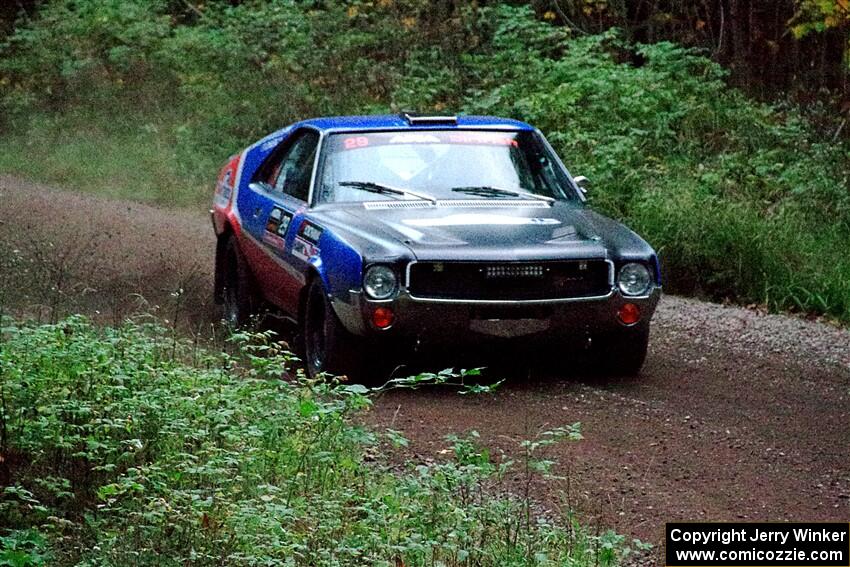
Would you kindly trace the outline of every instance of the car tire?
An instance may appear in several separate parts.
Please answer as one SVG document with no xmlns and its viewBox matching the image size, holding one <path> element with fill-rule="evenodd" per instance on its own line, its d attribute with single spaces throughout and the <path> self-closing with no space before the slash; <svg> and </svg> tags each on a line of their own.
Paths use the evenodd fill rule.
<svg viewBox="0 0 850 567">
<path fill-rule="evenodd" d="M 308 376 L 313 379 L 323 373 L 346 376 L 353 381 L 363 383 L 372 377 L 367 362 L 367 354 L 362 340 L 348 332 L 334 312 L 320 279 L 316 277 L 309 285 L 302 324 L 304 360 Z"/>
<path fill-rule="evenodd" d="M 246 260 L 239 247 L 235 237 L 230 236 L 224 248 L 224 258 L 222 264 L 222 320 L 229 328 L 234 329 L 247 326 L 258 312 L 260 301 L 252 274 Z"/>
<path fill-rule="evenodd" d="M 593 338 L 591 345 L 592 357 L 592 368 L 602 375 L 614 377 L 632 377 L 637 375 L 642 367 L 646 357 L 649 343 L 649 324 L 620 330 Z"/>
</svg>

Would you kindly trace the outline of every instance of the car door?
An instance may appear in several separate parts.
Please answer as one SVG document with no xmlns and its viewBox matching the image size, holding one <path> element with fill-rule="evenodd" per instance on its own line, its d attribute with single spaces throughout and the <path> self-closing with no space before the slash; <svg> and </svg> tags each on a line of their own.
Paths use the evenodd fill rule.
<svg viewBox="0 0 850 567">
<path fill-rule="evenodd" d="M 303 129 L 292 134 L 278 151 L 271 156 L 268 163 L 263 165 L 258 173 L 259 177 L 254 186 L 258 196 L 254 222 L 250 229 L 264 251 L 266 259 L 263 263 L 264 274 L 258 274 L 264 295 L 280 307 L 291 314 L 297 314 L 298 293 L 304 281 L 304 267 L 297 257 L 292 254 L 295 235 L 307 206 L 308 195 L 319 141 L 319 134 L 311 129 Z"/>
</svg>

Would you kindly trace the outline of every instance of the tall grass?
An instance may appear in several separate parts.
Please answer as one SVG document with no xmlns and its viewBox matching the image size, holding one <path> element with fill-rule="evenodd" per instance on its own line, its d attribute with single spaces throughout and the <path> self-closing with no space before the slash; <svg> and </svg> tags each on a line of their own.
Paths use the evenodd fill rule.
<svg viewBox="0 0 850 567">
<path fill-rule="evenodd" d="M 755 208 L 744 203 L 728 203 L 715 196 L 700 195 L 698 191 L 683 191 L 675 195 L 650 194 L 630 212 L 633 227 L 654 242 L 659 243 L 665 271 L 673 279 L 671 288 L 680 293 L 720 299 L 735 299 L 795 312 L 829 313 L 850 321 L 850 258 L 845 253 L 848 236 L 845 228 L 829 223 L 819 226 L 795 211 L 768 217 Z"/>
<path fill-rule="evenodd" d="M 26 130 L 14 130 L 0 140 L 0 170 L 9 173 L 83 192 L 168 206 L 197 207 L 207 203 L 211 186 L 210 173 L 216 170 L 218 156 L 182 155 L 179 133 L 174 118 L 135 113 L 120 115 L 116 108 L 102 114 L 87 110 L 77 110 L 60 115 L 40 114 L 31 117 Z"/>
</svg>

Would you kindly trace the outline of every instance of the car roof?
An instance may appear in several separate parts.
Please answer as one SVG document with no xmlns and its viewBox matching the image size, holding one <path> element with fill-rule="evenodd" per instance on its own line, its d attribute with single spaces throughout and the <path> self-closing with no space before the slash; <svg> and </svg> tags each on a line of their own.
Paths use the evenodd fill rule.
<svg viewBox="0 0 850 567">
<path fill-rule="evenodd" d="M 293 128 L 309 126 L 323 132 L 333 132 L 383 130 L 443 129 L 447 130 L 464 129 L 493 129 L 517 131 L 521 130 L 528 131 L 535 130 L 528 124 L 517 120 L 488 116 L 461 115 L 457 117 L 456 122 L 450 122 L 411 124 L 401 115 L 361 115 L 359 116 L 348 116 L 326 117 L 308 119 L 294 124 Z"/>
</svg>

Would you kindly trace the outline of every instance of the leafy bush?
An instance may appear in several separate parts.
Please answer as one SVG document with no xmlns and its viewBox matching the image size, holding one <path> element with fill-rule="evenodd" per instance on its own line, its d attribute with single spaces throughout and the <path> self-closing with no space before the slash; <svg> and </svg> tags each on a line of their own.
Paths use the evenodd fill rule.
<svg viewBox="0 0 850 567">
<path fill-rule="evenodd" d="M 638 45 L 624 41 L 616 30 L 601 35 L 572 37 L 569 30 L 537 20 L 531 8 L 502 2 L 426 2 L 419 0 L 326 2 L 277 0 L 238 3 L 210 0 L 196 13 L 189 3 L 76 0 L 47 0 L 36 19 L 22 23 L 2 48 L 0 67 L 0 103 L 12 132 L 0 144 L 0 168 L 84 188 L 166 203 L 193 204 L 208 199 L 210 179 L 226 156 L 279 126 L 310 115 L 380 112 L 408 108 L 500 114 L 530 121 L 544 131 L 573 170 L 592 177 L 594 206 L 631 224 L 662 252 L 668 290 L 831 315 L 850 322 L 850 269 L 843 253 L 850 241 L 850 166 L 847 139 L 827 138 L 794 109 L 754 102 L 726 84 L 726 71 L 701 54 L 669 43 Z"/>
<path fill-rule="evenodd" d="M 616 32 L 562 42 L 563 55 L 552 47 L 558 44 L 532 39 L 552 36 L 549 25 L 530 22 L 518 29 L 511 18 L 498 17 L 495 33 L 512 53 L 522 45 L 546 45 L 549 53 L 530 51 L 518 64 L 519 74 L 507 66 L 491 66 L 507 74 L 490 73 L 491 89 L 467 98 L 464 106 L 474 112 L 513 115 L 542 127 L 570 167 L 594 180 L 593 205 L 630 224 L 660 250 L 670 291 L 763 304 L 773 308 L 828 313 L 850 321 L 850 261 L 844 251 L 850 243 L 850 165 L 847 144 L 824 143 L 797 114 L 747 100 L 724 84 L 725 71 L 713 62 L 689 50 L 667 43 L 638 47 L 621 41 Z"/>
<path fill-rule="evenodd" d="M 612 533 L 593 537 L 572 519 L 534 515 L 530 496 L 507 494 L 500 481 L 515 468 L 511 460 L 491 458 L 473 435 L 451 438 L 455 458 L 440 463 L 395 465 L 375 457 L 378 447 L 407 444 L 401 432 L 376 433 L 357 424 L 359 415 L 369 407 L 371 394 L 365 387 L 330 381 L 282 381 L 280 375 L 293 359 L 263 335 L 237 337 L 236 354 L 212 353 L 190 342 L 171 338 L 154 325 L 127 324 L 120 328 L 98 328 L 78 316 L 54 325 L 6 324 L 0 344 L 0 427 L 2 438 L 0 470 L 0 564 L 159 565 L 583 565 L 610 564 L 627 551 L 623 538 Z M 579 436 L 577 424 L 547 432 L 523 444 L 518 474 L 547 475 L 553 464 L 544 457 L 547 445 Z M 384 388 L 456 381 L 465 377 L 447 372 L 391 382 Z"/>
</svg>

